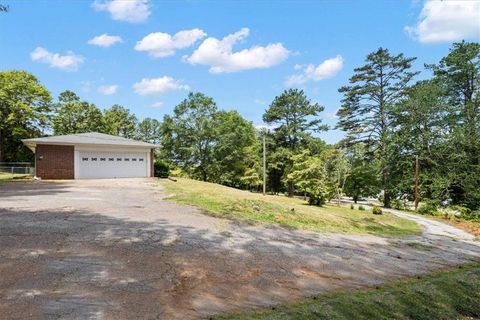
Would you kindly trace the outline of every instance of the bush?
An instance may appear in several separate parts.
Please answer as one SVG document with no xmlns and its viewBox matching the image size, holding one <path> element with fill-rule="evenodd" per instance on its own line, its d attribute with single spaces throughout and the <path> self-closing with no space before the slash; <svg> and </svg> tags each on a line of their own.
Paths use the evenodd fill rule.
<svg viewBox="0 0 480 320">
<path fill-rule="evenodd" d="M 157 177 L 163 178 L 167 178 L 169 177 L 170 169 L 169 165 L 165 162 L 160 160 L 156 160 L 154 164 L 154 176 Z"/>
<path fill-rule="evenodd" d="M 353 204 L 351 204 L 350 207 L 350 209 L 354 210 L 355 208 Z"/>
<path fill-rule="evenodd" d="M 475 210 L 477 211 L 469 211 L 461 214 L 461 218 L 472 221 L 476 222 L 480 222 L 480 210 Z"/>
<path fill-rule="evenodd" d="M 405 209 L 404 204 L 404 202 L 400 199 L 393 199 L 391 202 L 392 207 L 395 209 L 400 210 Z"/>
<path fill-rule="evenodd" d="M 433 215 L 437 212 L 438 208 L 438 206 L 437 202 L 430 200 L 426 200 L 425 203 L 418 208 L 418 213 L 425 215 Z"/>
<path fill-rule="evenodd" d="M 365 208 L 361 205 L 359 205 L 358 210 L 363 211 L 365 211 Z"/>
<path fill-rule="evenodd" d="M 310 205 L 315 205 L 322 206 L 326 202 L 328 195 L 328 194 L 325 187 L 324 186 L 319 184 L 320 185 L 315 185 L 310 188 L 309 187 L 308 193 L 309 191 L 309 199 L 308 201 Z"/>
<path fill-rule="evenodd" d="M 372 213 L 376 215 L 381 215 L 383 213 L 381 208 L 378 206 L 374 206 L 372 210 Z"/>
</svg>

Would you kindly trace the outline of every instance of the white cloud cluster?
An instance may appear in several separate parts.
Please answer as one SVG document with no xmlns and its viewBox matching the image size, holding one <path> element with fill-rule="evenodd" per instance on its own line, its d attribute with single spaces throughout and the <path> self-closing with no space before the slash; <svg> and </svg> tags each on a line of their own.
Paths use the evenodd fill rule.
<svg viewBox="0 0 480 320">
<path fill-rule="evenodd" d="M 195 29 L 178 31 L 174 36 L 169 35 L 171 34 L 159 32 L 151 33 L 136 43 L 135 50 L 140 51 L 146 51 L 151 56 L 157 58 L 171 56 L 175 54 L 175 50 L 190 47 L 198 40 L 206 36 L 206 33 L 202 30 L 197 28 Z"/>
<path fill-rule="evenodd" d="M 51 53 L 46 49 L 42 47 L 38 47 L 32 51 L 30 55 L 32 60 L 47 64 L 51 67 L 67 71 L 74 71 L 78 70 L 79 66 L 84 62 L 84 57 L 77 55 L 70 51 L 65 55 L 61 55 L 57 53 Z"/>
<path fill-rule="evenodd" d="M 117 85 L 102 85 L 104 86 L 100 86 L 98 89 L 99 92 L 104 95 L 111 95 L 116 93 L 118 89 L 119 86 Z"/>
<path fill-rule="evenodd" d="M 240 41 L 249 36 L 249 28 L 243 28 L 237 32 L 228 35 L 220 40 L 216 38 L 210 37 L 204 40 L 199 47 L 195 50 L 191 56 L 184 57 L 186 61 L 192 64 L 198 64 L 211 66 L 209 70 L 212 73 L 223 73 L 234 72 L 251 69 L 271 67 L 280 63 L 287 59 L 290 53 L 281 43 L 268 44 L 267 46 L 256 46 L 233 53 L 233 46 Z"/>
<path fill-rule="evenodd" d="M 102 1 L 96 0 L 93 4 L 94 9 L 98 11 L 105 11 L 109 12 L 111 17 L 113 20 L 129 22 L 130 23 L 140 23 L 146 21 L 151 13 L 150 8 L 150 4 L 148 0 L 116 0 Z"/>
<path fill-rule="evenodd" d="M 117 43 L 119 43 L 123 42 L 122 38 L 119 36 L 107 35 L 109 34 L 105 33 L 104 34 L 97 36 L 93 38 L 88 41 L 88 44 L 95 45 L 101 47 L 109 47 Z"/>
<path fill-rule="evenodd" d="M 152 104 L 151 107 L 154 108 L 159 108 L 163 107 L 163 102 L 156 102 Z"/>
<path fill-rule="evenodd" d="M 343 60 L 342 56 L 338 55 L 336 57 L 328 59 L 316 66 L 312 64 L 306 66 L 296 65 L 294 70 L 301 71 L 301 73 L 292 75 L 288 77 L 285 83 L 286 86 L 302 85 L 309 81 L 318 81 L 333 77 L 343 68 Z"/>
<path fill-rule="evenodd" d="M 167 76 L 156 78 L 143 78 L 141 81 L 134 84 L 133 87 L 136 93 L 140 95 L 162 95 L 172 91 L 181 90 L 188 90 L 190 89 L 188 85 L 183 84 L 179 81 L 171 77 Z"/>
<path fill-rule="evenodd" d="M 430 1 L 426 1 L 421 12 L 417 25 L 413 27 L 409 26 L 405 27 L 406 32 L 415 39 L 423 43 L 449 42 L 456 41 L 468 38 L 480 38 L 480 2 L 472 0 L 462 1 Z"/>
</svg>

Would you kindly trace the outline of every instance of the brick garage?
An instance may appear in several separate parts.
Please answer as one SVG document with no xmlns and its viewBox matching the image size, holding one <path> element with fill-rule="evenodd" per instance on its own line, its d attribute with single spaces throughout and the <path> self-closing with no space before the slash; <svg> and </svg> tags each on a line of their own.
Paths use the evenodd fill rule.
<svg viewBox="0 0 480 320">
<path fill-rule="evenodd" d="M 154 177 L 154 151 L 158 146 L 150 143 L 99 133 L 85 133 L 29 139 L 22 140 L 24 144 L 35 153 L 36 177 L 43 179 L 84 179 L 150 177 Z"/>
<path fill-rule="evenodd" d="M 50 145 L 40 145 L 42 144 L 36 146 L 36 175 L 44 179 L 74 179 L 74 146 Z"/>
</svg>

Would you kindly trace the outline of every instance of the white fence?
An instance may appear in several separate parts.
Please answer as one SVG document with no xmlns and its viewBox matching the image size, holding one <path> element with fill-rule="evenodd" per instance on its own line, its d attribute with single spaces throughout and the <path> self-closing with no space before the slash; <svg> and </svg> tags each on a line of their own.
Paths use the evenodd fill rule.
<svg viewBox="0 0 480 320">
<path fill-rule="evenodd" d="M 17 175 L 34 175 L 35 173 L 35 169 L 30 162 L 0 162 L 0 173 L 6 174 Z"/>
</svg>

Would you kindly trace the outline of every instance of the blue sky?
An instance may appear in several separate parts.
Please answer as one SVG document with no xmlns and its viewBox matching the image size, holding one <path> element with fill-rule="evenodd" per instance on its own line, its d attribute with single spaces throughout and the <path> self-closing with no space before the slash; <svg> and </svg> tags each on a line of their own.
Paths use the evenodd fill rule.
<svg viewBox="0 0 480 320">
<path fill-rule="evenodd" d="M 262 125 L 262 114 L 274 97 L 290 86 L 304 89 L 311 100 L 326 106 L 322 116 L 327 124 L 334 126 L 336 120 L 334 115 L 341 102 L 337 89 L 348 82 L 354 68 L 361 65 L 366 55 L 381 46 L 388 48 L 393 54 L 402 52 L 407 56 L 416 56 L 415 69 L 421 70 L 424 63 L 434 63 L 447 54 L 452 42 L 463 39 L 479 41 L 480 2 L 470 1 L 451 2 L 393 1 L 185 1 L 152 2 L 137 0 L 130 1 L 1 1 L 10 6 L 10 12 L 0 14 L 0 70 L 21 69 L 34 73 L 56 98 L 60 92 L 67 89 L 75 91 L 81 98 L 92 102 L 103 109 L 118 103 L 128 108 L 140 118 L 149 117 L 160 119 L 185 97 L 189 91 L 200 91 L 214 98 L 220 108 L 237 110 L 255 125 Z M 342 137 L 342 132 L 330 131 L 320 136 L 328 142 L 335 143 Z M 424 71 L 419 77 L 428 77 Z"/>
</svg>

